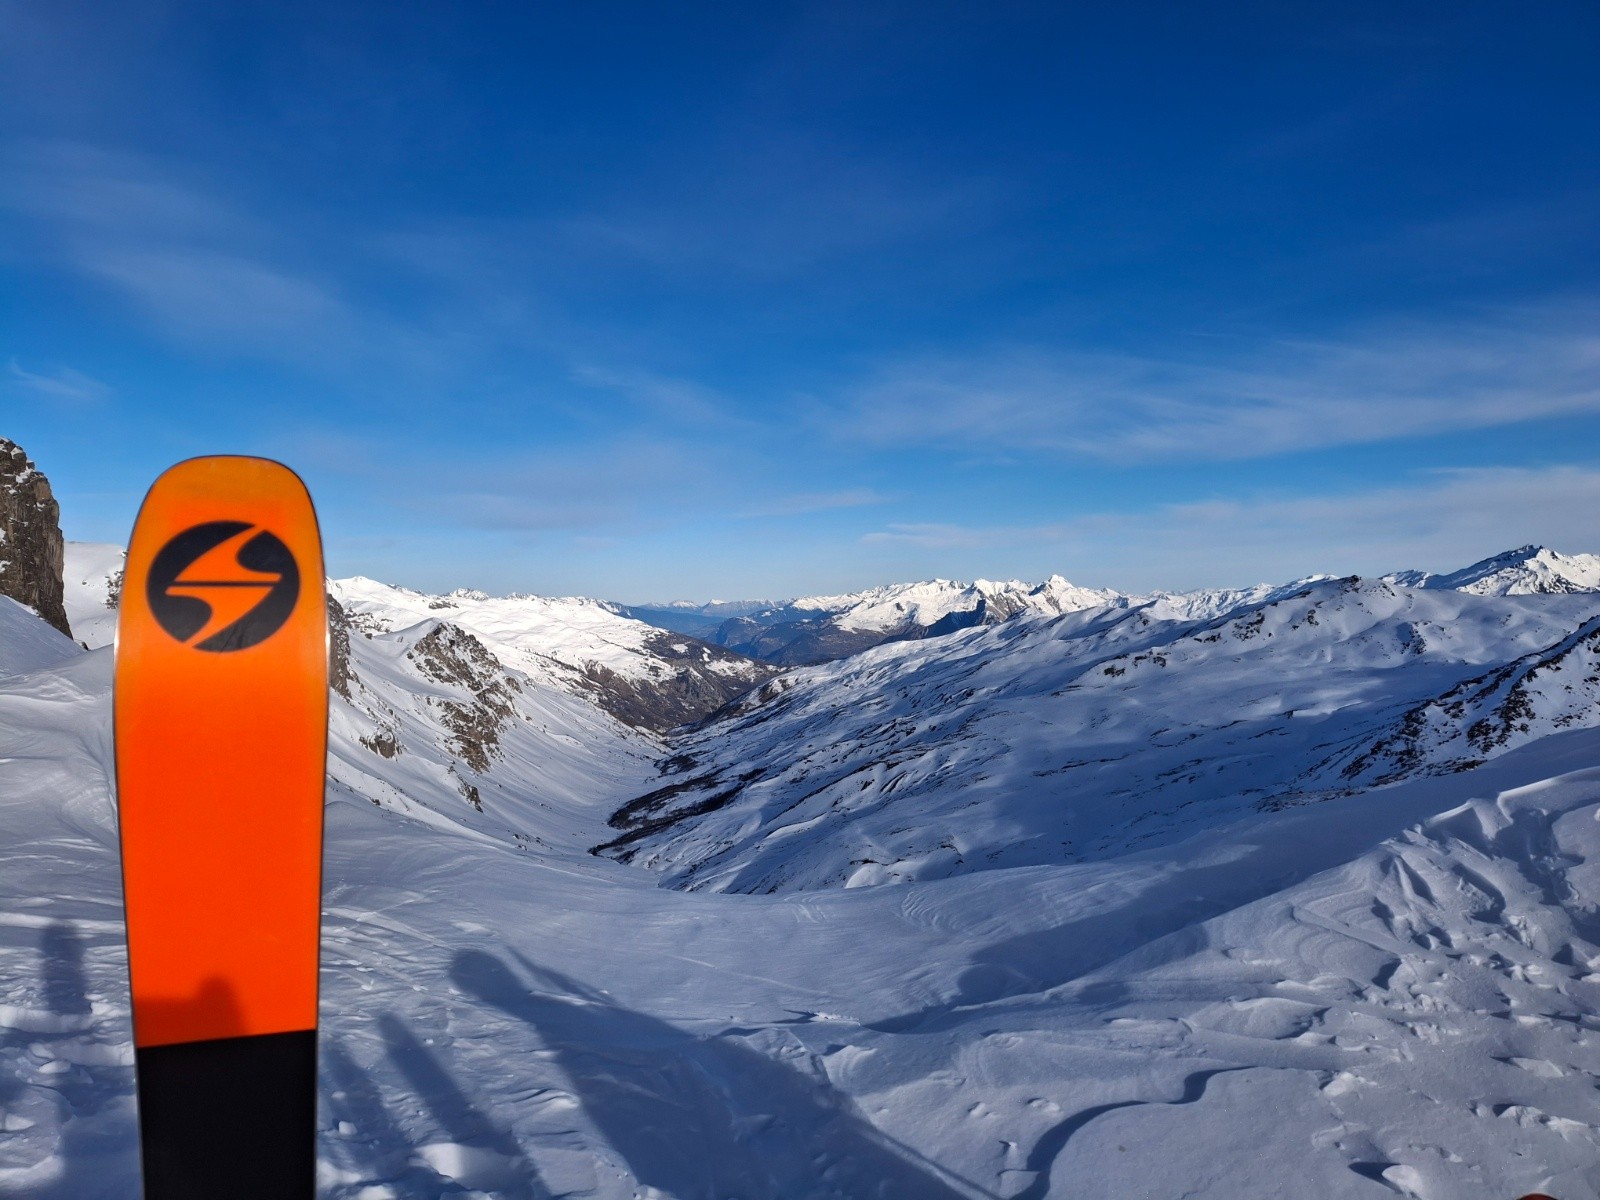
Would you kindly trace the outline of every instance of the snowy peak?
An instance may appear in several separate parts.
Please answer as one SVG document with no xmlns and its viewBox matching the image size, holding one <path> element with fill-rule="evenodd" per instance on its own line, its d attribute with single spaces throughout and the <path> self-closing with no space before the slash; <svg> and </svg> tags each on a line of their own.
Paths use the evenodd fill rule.
<svg viewBox="0 0 1600 1200">
<path fill-rule="evenodd" d="M 1335 580 L 1335 575 L 1316 574 L 1282 584 L 1261 583 L 1241 588 L 1204 589 L 1178 593 L 1159 591 L 1134 599 L 1151 604 L 1151 613 L 1164 619 L 1195 620 L 1217 617 L 1236 610 L 1271 603 L 1294 596 L 1320 584 Z"/>
<path fill-rule="evenodd" d="M 583 689 L 579 673 L 550 662 L 538 671 L 523 671 L 506 661 L 485 639 L 450 621 L 432 617 L 392 631 L 381 630 L 371 611 L 353 619 L 336 598 L 330 607 L 334 698 L 330 716 L 329 775 L 335 791 L 437 830 L 522 851 L 542 846 L 572 819 L 584 828 L 583 781 L 602 781 L 614 772 L 634 773 L 658 751 L 656 739 L 607 714 Z"/>
<path fill-rule="evenodd" d="M 658 628 L 619 614 L 614 605 L 583 597 L 553 598 L 525 595 L 494 597 L 465 588 L 439 597 L 358 577 L 331 582 L 330 591 L 349 617 L 353 630 L 370 636 L 442 621 L 469 634 L 504 665 L 591 701 L 626 724 L 659 732 L 703 718 L 749 687 L 769 677 L 775 669 L 728 650 Z"/>
<path fill-rule="evenodd" d="M 976 626 L 996 624 L 1023 613 L 1055 615 L 1123 601 L 1123 597 L 1114 591 L 1079 588 L 1057 574 L 1041 584 L 979 580 L 970 583 L 940 579 L 886 585 L 855 593 L 804 596 L 775 607 L 728 619 L 716 629 L 713 640 L 750 656 L 786 666 L 814 664 L 839 659 L 887 642 L 935 637 Z"/>
<path fill-rule="evenodd" d="M 979 579 L 971 583 L 940 579 L 882 586 L 857 593 L 800 597 L 788 603 L 788 609 L 827 614 L 842 630 L 892 632 L 915 627 L 927 628 L 957 616 L 973 616 L 966 624 L 991 623 L 1023 611 L 1058 613 L 1103 605 L 1117 599 L 1119 592 L 1079 588 L 1057 574 L 1040 585 L 1015 580 L 998 582 Z"/>
<path fill-rule="evenodd" d="M 1492 556 L 1453 573 L 1439 574 L 1417 571 L 1398 572 L 1384 577 L 1388 581 L 1407 586 L 1465 591 L 1474 594 L 1496 596 L 1600 591 L 1600 555 L 1587 554 L 1565 555 L 1546 547 L 1527 545 Z"/>
</svg>

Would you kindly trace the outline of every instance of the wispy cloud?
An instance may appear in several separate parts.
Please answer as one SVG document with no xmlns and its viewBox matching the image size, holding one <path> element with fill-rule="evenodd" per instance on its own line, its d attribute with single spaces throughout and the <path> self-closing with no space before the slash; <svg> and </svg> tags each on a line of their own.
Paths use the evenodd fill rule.
<svg viewBox="0 0 1600 1200">
<path fill-rule="evenodd" d="M 1088 571 L 1088 581 L 1131 589 L 1239 584 L 1319 572 L 1380 572 L 1399 568 L 1452 569 L 1502 549 L 1535 541 L 1568 552 L 1600 552 L 1600 469 L 1584 464 L 1538 469 L 1488 468 L 1433 472 L 1414 483 L 1340 495 L 1272 496 L 1165 505 L 1144 513 L 1112 512 L 1087 513 L 1049 524 L 994 526 L 922 524 L 889 525 L 860 539 L 866 547 L 884 550 L 941 552 L 974 548 L 1008 551 L 1011 561 L 1034 561 L 1036 573 L 1058 569 L 1070 576 Z"/>
<path fill-rule="evenodd" d="M 60 366 L 48 374 L 26 370 L 13 357 L 8 364 L 7 375 L 13 385 L 58 401 L 76 405 L 89 405 L 103 402 L 114 394 L 114 388 L 74 368 Z"/>
<path fill-rule="evenodd" d="M 997 178 L 936 177 L 850 153 L 847 149 L 793 131 L 768 133 L 757 148 L 740 141 L 735 147 L 703 150 L 677 180 L 663 181 L 667 192 L 642 203 L 635 192 L 559 223 L 560 240 L 584 245 L 599 258 L 614 257 L 669 271 L 706 269 L 755 276 L 779 276 L 805 271 L 845 256 L 868 254 L 990 223 L 997 212 L 1015 203 L 1008 184 Z"/>
<path fill-rule="evenodd" d="M 316 256 L 240 208 L 146 159 L 74 144 L 50 143 L 10 157 L 0 187 L 0 204 L 35 220 L 66 266 L 120 294 L 162 331 L 181 340 L 246 349 L 302 362 L 370 333 L 334 282 L 313 264 Z"/>
<path fill-rule="evenodd" d="M 282 345 L 284 336 L 307 335 L 320 342 L 334 328 L 347 322 L 351 314 L 329 289 L 315 280 L 239 254 L 171 245 L 142 248 L 102 246 L 86 258 L 86 266 L 99 277 L 121 288 L 170 331 L 189 337 Z"/>
<path fill-rule="evenodd" d="M 890 523 L 884 529 L 869 532 L 861 537 L 861 543 L 871 546 L 907 546 L 936 549 L 965 548 L 994 543 L 1015 544 L 1020 541 L 1049 542 L 1061 540 L 1060 526 L 998 528 L 967 527 L 951 524 L 929 523 Z"/>
<path fill-rule="evenodd" d="M 1343 340 L 1264 342 L 1247 350 L 1193 361 L 1019 349 L 966 358 L 930 358 L 893 364 L 820 410 L 835 435 L 872 445 L 1047 453 L 1110 461 L 1235 460 L 1303 450 L 1506 425 L 1538 418 L 1600 412 L 1600 334 L 1595 333 L 1598 306 L 1575 306 L 1500 315 L 1444 326 L 1402 325 Z"/>
<path fill-rule="evenodd" d="M 607 367 L 594 364 L 579 364 L 572 369 L 571 376 L 576 382 L 622 395 L 645 413 L 673 424 L 694 426 L 723 425 L 740 420 L 733 408 L 711 389 L 691 381 L 673 378 L 642 370 Z"/>
</svg>

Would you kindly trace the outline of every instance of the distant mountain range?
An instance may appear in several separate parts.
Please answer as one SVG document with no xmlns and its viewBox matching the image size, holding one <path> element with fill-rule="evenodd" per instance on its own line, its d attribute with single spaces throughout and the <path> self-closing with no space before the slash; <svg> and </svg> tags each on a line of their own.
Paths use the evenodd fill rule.
<svg viewBox="0 0 1600 1200">
<path fill-rule="evenodd" d="M 1046 585 L 927 582 L 697 615 L 690 604 L 658 610 L 724 623 L 764 615 L 772 654 L 856 652 L 788 668 L 643 622 L 597 599 L 422 593 L 362 579 L 335 581 L 321 1043 L 326 1072 L 318 1156 L 332 1196 L 435 1195 L 1029 1197 L 1071 1194 L 1081 1178 L 1116 1179 L 1128 1194 L 1270 1195 L 1287 1160 L 1324 1196 L 1586 1194 L 1600 1118 L 1600 1078 L 1580 1036 L 1600 1000 L 1591 875 L 1600 857 L 1600 560 L 1528 547 L 1443 575 L 1413 573 L 1138 596 Z M 0 596 L 0 982 L 0 1061 L 8 1135 L 0 1192 L 107 1199 L 136 1193 L 138 1161 L 108 730 L 119 549 L 68 545 L 64 578 L 71 640 L 22 603 Z"/>
<path fill-rule="evenodd" d="M 808 665 L 835 660 L 888 641 L 912 640 L 1005 621 L 1020 613 L 1063 614 L 1121 601 L 1133 605 L 1156 602 L 1165 615 L 1198 617 L 1259 601 L 1331 576 L 1313 576 L 1283 585 L 1261 584 L 1245 588 L 1138 594 L 1080 587 L 1055 574 L 1042 583 L 934 580 L 886 585 L 854 593 L 809 596 L 783 601 L 715 601 L 702 605 L 682 601 L 635 606 L 613 605 L 614 611 L 660 627 L 686 633 L 755 658 L 785 666 Z M 1566 555 L 1541 547 L 1527 546 L 1488 558 L 1449 575 L 1407 570 L 1382 577 L 1387 581 L 1417 587 L 1463 590 L 1479 594 L 1515 595 L 1600 589 L 1600 555 Z"/>
</svg>

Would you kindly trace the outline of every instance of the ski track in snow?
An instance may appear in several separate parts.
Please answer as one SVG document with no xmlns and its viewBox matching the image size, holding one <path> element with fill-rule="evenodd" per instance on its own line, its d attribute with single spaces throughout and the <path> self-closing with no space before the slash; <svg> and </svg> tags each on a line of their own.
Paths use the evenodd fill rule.
<svg viewBox="0 0 1600 1200">
<path fill-rule="evenodd" d="M 417 675 L 412 635 L 354 638 L 359 686 L 335 705 L 330 772 L 322 1017 L 321 1195 L 338 1200 L 489 1196 L 801 1200 L 978 1197 L 1275 1197 L 1291 1191 L 1336 1200 L 1511 1198 L 1538 1187 L 1566 1200 L 1600 1200 L 1600 731 L 1575 727 L 1514 748 L 1472 771 L 1408 780 L 1316 805 L 1202 825 L 1180 840 L 1084 862 L 1016 866 L 890 886 L 752 895 L 660 888 L 656 874 L 590 855 L 618 804 L 654 786 L 659 743 L 526 676 L 485 772 L 463 774 L 445 751 L 444 702 L 468 703 L 470 690 Z M 83 653 L 3 605 L 0 612 L 0 874 L 0 1196 L 82 1200 L 136 1195 L 135 1113 L 110 768 L 109 648 Z M 404 749 L 387 759 L 361 743 L 382 726 Z M 481 788 L 482 813 L 462 799 L 467 780 Z"/>
</svg>

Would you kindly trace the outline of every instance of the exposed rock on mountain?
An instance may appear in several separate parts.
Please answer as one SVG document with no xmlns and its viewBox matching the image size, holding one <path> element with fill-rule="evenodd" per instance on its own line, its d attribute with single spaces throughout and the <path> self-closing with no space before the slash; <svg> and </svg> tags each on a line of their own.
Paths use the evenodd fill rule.
<svg viewBox="0 0 1600 1200">
<path fill-rule="evenodd" d="M 50 625 L 69 637 L 73 635 L 63 603 L 64 541 L 60 527 L 60 511 L 48 481 L 17 443 L 0 437 L 0 592 L 37 611 Z"/>
<path fill-rule="evenodd" d="M 351 625 L 349 616 L 337 599 L 328 594 L 326 599 L 329 629 L 329 679 L 332 690 L 347 700 L 351 699 Z"/>
<path fill-rule="evenodd" d="M 513 700 L 523 686 L 517 678 L 505 672 L 496 658 L 471 634 L 449 624 L 440 624 L 413 645 L 406 655 L 417 665 L 423 677 L 439 683 L 461 687 L 471 694 L 469 701 L 439 700 L 443 725 L 451 732 L 450 750 L 474 772 L 487 772 L 492 760 L 498 757 L 501 729 L 514 712 Z"/>
<path fill-rule="evenodd" d="M 630 726 L 659 733 L 703 719 L 752 686 L 774 675 L 776 668 L 728 650 L 621 616 L 610 604 L 583 598 L 546 598 L 521 594 L 499 598 L 465 590 L 438 597 L 355 577 L 329 585 L 356 628 L 369 634 L 399 631 L 424 621 L 444 621 L 469 633 L 498 662 L 585 699 Z"/>
<path fill-rule="evenodd" d="M 1554 594 L 1600 590 L 1600 555 L 1587 554 L 1565 555 L 1545 547 L 1526 545 L 1482 560 L 1456 572 L 1441 574 L 1418 571 L 1399 571 L 1383 578 L 1403 585 L 1435 589 L 1446 588 L 1484 595 Z"/>
<path fill-rule="evenodd" d="M 1586 621 L 1554 643 L 1463 681 L 1407 711 L 1394 730 L 1352 758 L 1340 770 L 1341 777 L 1365 787 L 1389 783 L 1418 773 L 1441 774 L 1470 769 L 1505 751 L 1563 729 L 1596 724 L 1600 708 L 1600 617 Z M 1412 644 L 1416 653 L 1426 653 L 1420 637 Z"/>
</svg>

